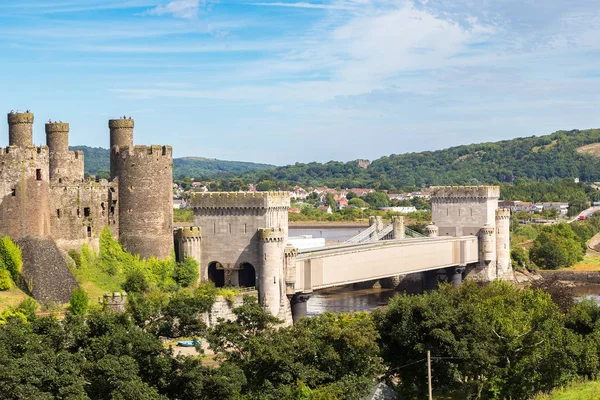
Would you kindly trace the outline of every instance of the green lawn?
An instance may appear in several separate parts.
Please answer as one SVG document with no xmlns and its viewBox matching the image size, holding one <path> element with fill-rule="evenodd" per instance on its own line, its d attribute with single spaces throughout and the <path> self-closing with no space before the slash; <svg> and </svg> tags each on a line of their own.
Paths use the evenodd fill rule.
<svg viewBox="0 0 600 400">
<path fill-rule="evenodd" d="M 535 400 L 600 400 L 600 381 L 577 383 L 572 385 L 567 388 L 557 390 L 547 395 L 541 395 L 536 397 Z"/>
<path fill-rule="evenodd" d="M 113 276 L 92 265 L 81 269 L 73 269 L 73 273 L 80 285 L 85 291 L 90 299 L 90 301 L 94 301 L 103 296 L 104 294 L 122 290 L 121 286 L 124 281 L 124 276 Z"/>
<path fill-rule="evenodd" d="M 12 289 L 7 291 L 0 291 L 0 312 L 4 311 L 7 307 L 16 307 L 24 300 L 29 297 L 24 292 L 17 288 Z"/>
</svg>

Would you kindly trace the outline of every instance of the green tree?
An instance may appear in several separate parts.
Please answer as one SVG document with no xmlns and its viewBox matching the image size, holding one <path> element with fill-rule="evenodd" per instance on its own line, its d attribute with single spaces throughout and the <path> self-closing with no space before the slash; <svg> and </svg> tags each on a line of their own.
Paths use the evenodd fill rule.
<svg viewBox="0 0 600 400">
<path fill-rule="evenodd" d="M 373 192 L 368 194 L 364 197 L 364 201 L 368 203 L 370 207 L 376 209 L 380 207 L 384 207 L 388 206 L 389 202 L 387 195 L 385 192 Z"/>
<path fill-rule="evenodd" d="M 177 264 L 175 268 L 174 275 L 174 280 L 182 287 L 187 287 L 197 282 L 199 278 L 199 264 L 194 258 L 188 257 L 183 261 Z"/>
<path fill-rule="evenodd" d="M 73 291 L 71 295 L 69 307 L 69 311 L 74 314 L 79 315 L 83 315 L 86 313 L 88 306 L 88 302 L 89 300 L 87 295 L 82 288 L 77 287 Z"/>
</svg>

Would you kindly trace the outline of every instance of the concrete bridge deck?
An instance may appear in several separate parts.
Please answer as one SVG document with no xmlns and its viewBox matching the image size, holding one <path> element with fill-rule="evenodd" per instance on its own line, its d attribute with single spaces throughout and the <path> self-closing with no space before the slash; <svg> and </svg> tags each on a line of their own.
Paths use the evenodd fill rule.
<svg viewBox="0 0 600 400">
<path fill-rule="evenodd" d="M 309 250 L 299 251 L 296 258 L 296 276 L 295 289 L 297 293 L 309 293 L 315 290 L 407 274 L 456 266 L 462 266 L 479 262 L 478 241 L 477 236 L 462 236 L 458 237 L 433 237 L 429 238 L 389 240 L 362 244 L 348 244 Z"/>
</svg>

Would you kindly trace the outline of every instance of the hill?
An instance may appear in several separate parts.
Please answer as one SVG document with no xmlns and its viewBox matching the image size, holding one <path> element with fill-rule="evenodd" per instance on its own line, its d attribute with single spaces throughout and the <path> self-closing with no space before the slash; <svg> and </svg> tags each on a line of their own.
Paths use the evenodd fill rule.
<svg viewBox="0 0 600 400">
<path fill-rule="evenodd" d="M 174 174 L 174 178 L 179 179 L 183 178 L 187 176 L 194 178 L 205 179 L 214 179 L 225 174 L 239 174 L 247 172 L 269 169 L 276 167 L 272 165 L 237 161 L 228 161 L 198 157 L 185 157 L 173 159 Z M 85 172 L 89 174 L 97 175 L 106 177 L 110 168 L 110 153 L 108 149 L 83 146 L 71 146 L 70 150 L 80 150 L 84 152 L 85 160 Z"/>
<path fill-rule="evenodd" d="M 545 136 L 520 138 L 503 141 L 459 146 L 437 151 L 430 151 L 402 154 L 394 154 L 374 160 L 368 168 L 361 168 L 357 162 L 299 163 L 256 173 L 246 173 L 241 177 L 248 181 L 275 181 L 306 186 L 351 187 L 371 187 L 391 190 L 402 189 L 406 190 L 430 185 L 491 184 L 504 182 L 513 183 L 520 179 L 529 182 L 552 181 L 561 178 L 577 178 L 591 182 L 600 180 L 600 159 L 593 154 L 600 141 L 600 129 L 560 131 Z"/>
</svg>

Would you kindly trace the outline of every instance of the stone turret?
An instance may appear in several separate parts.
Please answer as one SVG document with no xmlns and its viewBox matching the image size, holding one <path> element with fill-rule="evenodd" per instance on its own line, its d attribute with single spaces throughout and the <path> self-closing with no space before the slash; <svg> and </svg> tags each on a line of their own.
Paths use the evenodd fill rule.
<svg viewBox="0 0 600 400">
<path fill-rule="evenodd" d="M 46 141 L 49 151 L 49 175 L 50 179 L 55 179 L 73 181 L 82 181 L 84 177 L 84 157 L 82 151 L 69 151 L 68 147 L 69 129 L 69 124 L 61 122 L 45 123 Z"/>
<path fill-rule="evenodd" d="M 496 212 L 496 240 L 497 274 L 499 279 L 513 279 L 513 273 L 510 255 L 510 209 L 506 208 L 499 208 Z"/>
<path fill-rule="evenodd" d="M 261 270 L 259 276 L 259 284 L 258 288 L 259 294 L 259 300 L 264 310 L 278 317 L 281 307 L 282 299 L 281 294 L 284 280 L 283 273 L 285 243 L 287 239 L 287 233 L 282 229 L 258 229 L 259 243 L 259 252 L 262 261 Z"/>
<path fill-rule="evenodd" d="M 34 114 L 29 112 L 21 113 L 11 113 L 8 114 L 9 134 L 9 146 L 26 147 L 33 147 L 33 130 Z"/>
<path fill-rule="evenodd" d="M 431 223 L 424 228 L 425 232 L 425 235 L 428 237 L 437 237 L 439 233 L 439 228 L 435 225 L 432 223 Z"/>
<path fill-rule="evenodd" d="M 405 237 L 404 217 L 400 216 L 398 217 L 393 217 L 392 220 L 393 229 L 392 232 L 392 238 L 395 239 L 404 239 Z"/>
<path fill-rule="evenodd" d="M 117 119 L 109 120 L 108 124 L 110 131 L 110 143 L 111 157 L 110 161 L 111 169 L 111 179 L 117 178 L 117 172 L 113 166 L 116 166 L 116 162 L 115 158 L 122 148 L 133 148 L 133 138 L 134 120 L 122 118 L 123 119 Z M 115 146 L 118 148 L 115 153 L 113 150 Z"/>
<path fill-rule="evenodd" d="M 197 261 L 200 266 L 201 260 L 201 243 L 202 235 L 200 227 L 186 227 L 184 228 L 178 228 L 175 233 L 176 247 L 176 255 L 178 261 L 182 261 L 188 258 L 192 258 Z"/>
</svg>

